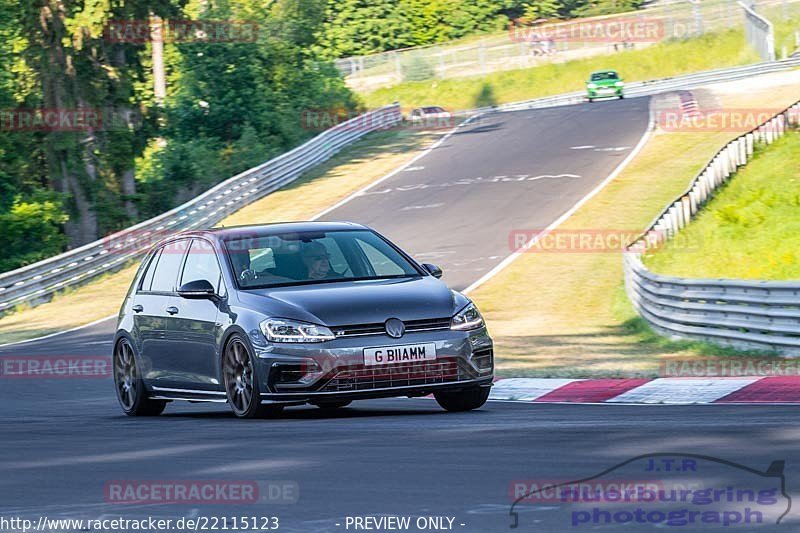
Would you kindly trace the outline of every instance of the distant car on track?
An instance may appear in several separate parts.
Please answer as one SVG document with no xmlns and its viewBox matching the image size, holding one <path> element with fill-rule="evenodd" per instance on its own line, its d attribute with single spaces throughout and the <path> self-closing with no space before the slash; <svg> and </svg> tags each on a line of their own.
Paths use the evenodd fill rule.
<svg viewBox="0 0 800 533">
<path fill-rule="evenodd" d="M 354 223 L 307 222 L 251 226 L 179 233 L 154 247 L 145 257 L 122 305 L 114 341 L 113 372 L 119 404 L 128 415 L 157 415 L 173 400 L 228 402 L 236 417 L 249 418 L 278 413 L 284 406 L 311 404 L 330 409 L 346 406 L 351 400 L 400 396 L 417 397 L 432 394 L 443 408 L 454 412 L 475 409 L 486 403 L 493 378 L 493 345 L 479 310 L 466 296 L 451 290 L 439 279 L 443 272 L 433 264 L 419 264 L 377 232 Z"/>
<path fill-rule="evenodd" d="M 611 97 L 624 98 L 624 82 L 617 72 L 613 70 L 596 71 L 591 74 L 589 79 L 586 83 L 587 95 L 588 101 L 591 102 L 598 98 Z"/>
<path fill-rule="evenodd" d="M 434 127 L 450 126 L 453 118 L 452 114 L 441 106 L 425 106 L 424 107 L 416 108 L 411 111 L 408 116 L 408 120 L 413 124 Z"/>
</svg>

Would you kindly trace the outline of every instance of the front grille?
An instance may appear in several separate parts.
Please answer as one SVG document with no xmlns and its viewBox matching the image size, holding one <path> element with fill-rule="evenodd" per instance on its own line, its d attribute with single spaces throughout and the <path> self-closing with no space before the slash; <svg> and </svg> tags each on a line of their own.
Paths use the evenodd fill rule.
<svg viewBox="0 0 800 533">
<path fill-rule="evenodd" d="M 341 337 L 371 335 L 379 335 L 385 333 L 385 327 L 384 323 L 372 323 L 370 324 L 363 324 L 336 326 L 331 328 L 336 336 Z M 445 318 L 439 318 L 404 321 L 406 332 L 418 332 L 425 331 L 446 330 L 450 328 L 451 319 L 447 317 Z"/>
<path fill-rule="evenodd" d="M 437 360 L 402 364 L 374 366 L 354 365 L 337 373 L 321 388 L 319 392 L 334 392 L 357 391 L 397 387 L 445 383 L 473 379 L 477 377 L 460 358 L 442 358 Z"/>
</svg>

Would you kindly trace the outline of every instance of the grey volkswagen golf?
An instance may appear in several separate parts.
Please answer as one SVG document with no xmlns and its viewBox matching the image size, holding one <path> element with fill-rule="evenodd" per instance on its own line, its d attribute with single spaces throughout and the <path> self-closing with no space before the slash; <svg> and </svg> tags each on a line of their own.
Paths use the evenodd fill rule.
<svg viewBox="0 0 800 533">
<path fill-rule="evenodd" d="M 463 411 L 479 408 L 486 402 L 493 379 L 493 346 L 480 312 L 469 299 L 443 284 L 439 267 L 418 263 L 381 235 L 367 227 L 352 223 L 302 222 L 183 232 L 157 244 L 145 257 L 121 307 L 114 345 L 114 379 L 119 402 L 127 415 L 158 415 L 170 401 L 227 402 L 237 417 L 252 418 L 277 414 L 286 406 L 312 404 L 328 410 L 342 407 L 357 399 L 433 395 L 444 410 Z"/>
</svg>

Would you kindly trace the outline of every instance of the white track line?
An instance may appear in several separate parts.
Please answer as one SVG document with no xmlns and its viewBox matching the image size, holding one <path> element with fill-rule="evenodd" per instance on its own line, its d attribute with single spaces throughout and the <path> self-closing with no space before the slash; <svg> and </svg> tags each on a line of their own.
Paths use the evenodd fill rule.
<svg viewBox="0 0 800 533">
<path fill-rule="evenodd" d="M 461 292 L 466 295 L 494 277 L 538 242 L 540 235 L 548 233 L 556 228 L 569 218 L 581 207 L 602 190 L 605 186 L 616 178 L 639 153 L 652 135 L 655 122 L 651 108 L 647 129 L 635 147 L 607 178 L 574 205 L 565 213 L 541 232 L 535 236 L 531 240 L 514 252 L 476 281 Z"/>
<path fill-rule="evenodd" d="M 413 158 L 384 176 L 372 182 L 361 189 L 351 194 L 339 202 L 327 208 L 309 220 L 314 221 L 354 199 L 373 187 L 409 168 L 415 163 L 435 149 L 461 128 L 483 115 L 482 113 L 470 117 L 447 133 L 428 148 L 418 154 Z"/>
<path fill-rule="evenodd" d="M 93 326 L 110 319 L 117 317 L 117 313 L 107 316 L 89 323 L 66 330 L 31 339 L 23 340 L 4 344 L 0 344 L 0 348 L 18 345 L 38 341 L 69 333 Z"/>
</svg>

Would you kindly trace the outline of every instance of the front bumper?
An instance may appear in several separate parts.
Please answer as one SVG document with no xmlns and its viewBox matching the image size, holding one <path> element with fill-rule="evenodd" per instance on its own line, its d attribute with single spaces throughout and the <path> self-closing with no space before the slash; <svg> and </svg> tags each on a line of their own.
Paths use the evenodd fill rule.
<svg viewBox="0 0 800 533">
<path fill-rule="evenodd" d="M 407 334 L 400 339 L 393 339 L 385 335 L 369 335 L 340 338 L 323 343 L 297 345 L 278 343 L 266 343 L 262 346 L 255 346 L 262 397 L 265 402 L 302 403 L 330 400 L 378 398 L 397 396 L 421 396 L 440 390 L 457 390 L 491 385 L 494 373 L 494 358 L 492 342 L 484 327 L 468 332 L 445 330 Z M 436 345 L 436 359 L 374 366 L 365 366 L 364 348 L 424 344 Z"/>
<path fill-rule="evenodd" d="M 599 87 L 595 89 L 587 89 L 587 98 L 593 98 L 618 97 L 623 95 L 624 91 L 624 87 Z"/>
</svg>

